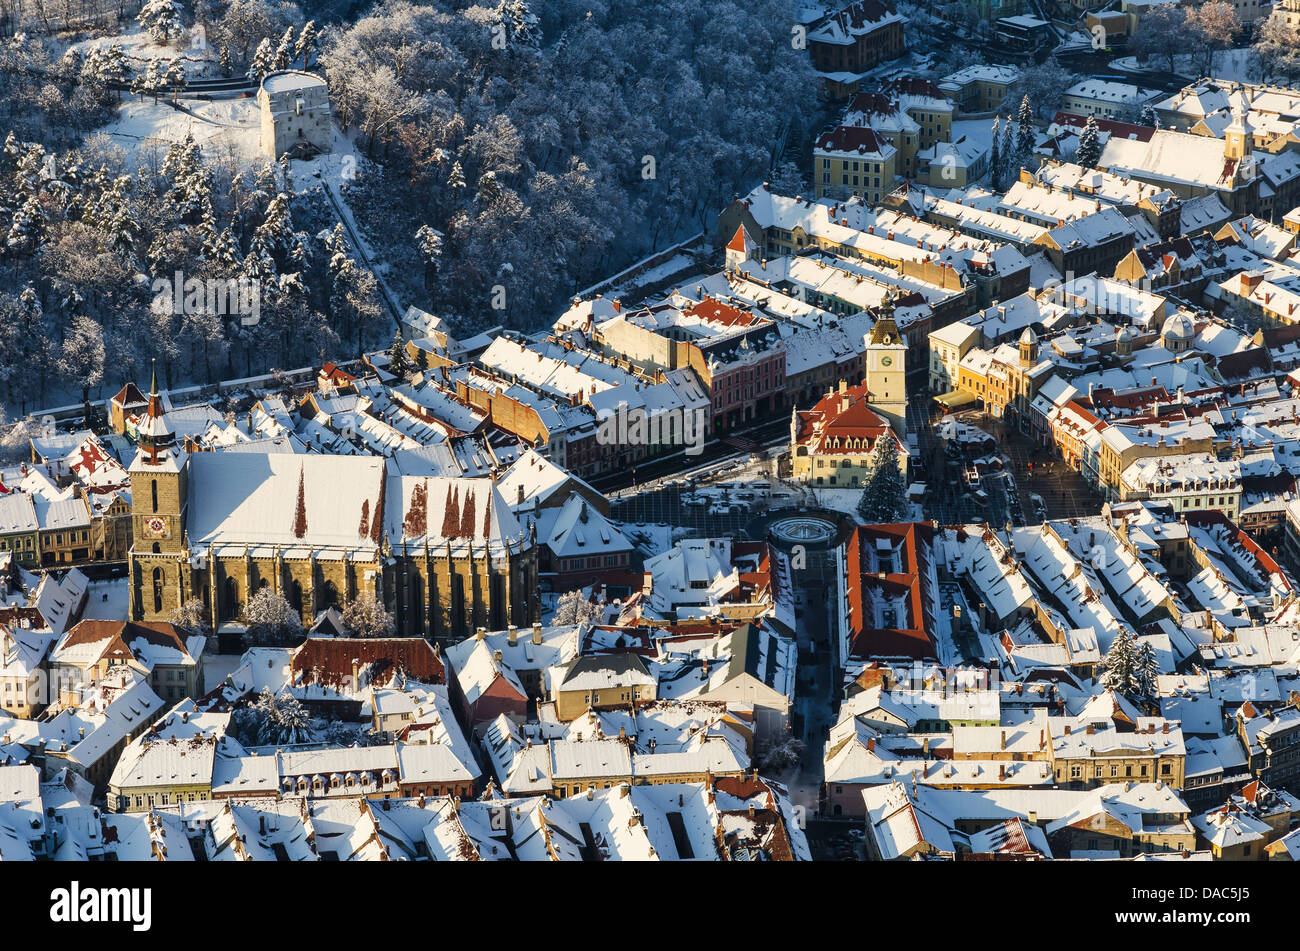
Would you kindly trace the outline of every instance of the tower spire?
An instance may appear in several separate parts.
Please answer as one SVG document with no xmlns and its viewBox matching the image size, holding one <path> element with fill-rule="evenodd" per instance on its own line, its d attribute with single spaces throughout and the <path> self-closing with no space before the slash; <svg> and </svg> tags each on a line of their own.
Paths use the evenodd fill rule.
<svg viewBox="0 0 1300 951">
<path fill-rule="evenodd" d="M 171 432 L 164 419 L 157 382 L 156 359 L 153 359 L 150 392 L 147 408 L 139 429 L 139 438 L 141 446 L 148 451 L 150 464 L 157 464 L 159 460 L 159 450 L 169 448 L 173 441 Z"/>
</svg>

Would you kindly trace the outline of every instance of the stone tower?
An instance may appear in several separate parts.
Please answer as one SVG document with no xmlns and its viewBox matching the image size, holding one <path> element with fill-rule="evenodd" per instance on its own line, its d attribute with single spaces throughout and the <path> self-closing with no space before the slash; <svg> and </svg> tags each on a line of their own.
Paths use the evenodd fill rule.
<svg viewBox="0 0 1300 951">
<path fill-rule="evenodd" d="M 1225 145 L 1225 159 L 1240 160 L 1251 153 L 1253 145 L 1252 139 L 1253 131 L 1245 110 L 1240 105 L 1234 110 L 1233 120 L 1225 129 L 1224 133 Z"/>
<path fill-rule="evenodd" d="M 136 597 L 132 606 L 132 619 L 163 619 L 183 602 L 188 563 L 185 557 L 185 515 L 187 499 L 187 456 L 175 446 L 175 437 L 166 423 L 158 390 L 155 368 L 146 410 L 137 428 L 139 448 L 129 471 L 132 485 L 132 518 L 133 540 L 130 559 Z"/>
<path fill-rule="evenodd" d="M 907 347 L 894 320 L 894 303 L 892 297 L 887 297 L 883 303 L 880 314 L 866 341 L 866 379 L 870 408 L 889 421 L 895 432 L 901 436 L 905 436 L 907 400 L 905 376 Z"/>
</svg>

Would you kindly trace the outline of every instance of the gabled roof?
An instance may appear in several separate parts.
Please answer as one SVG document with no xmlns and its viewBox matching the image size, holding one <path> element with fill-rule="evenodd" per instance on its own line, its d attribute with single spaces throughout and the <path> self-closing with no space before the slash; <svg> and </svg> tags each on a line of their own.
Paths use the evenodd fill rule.
<svg viewBox="0 0 1300 951">
<path fill-rule="evenodd" d="M 196 665 L 205 639 L 196 635 L 188 635 L 174 625 L 166 622 L 143 622 L 104 620 L 82 620 L 71 628 L 58 643 L 51 656 L 51 661 L 84 669 L 106 659 L 122 661 L 130 657 L 151 670 L 158 663 L 170 665 Z"/>
</svg>

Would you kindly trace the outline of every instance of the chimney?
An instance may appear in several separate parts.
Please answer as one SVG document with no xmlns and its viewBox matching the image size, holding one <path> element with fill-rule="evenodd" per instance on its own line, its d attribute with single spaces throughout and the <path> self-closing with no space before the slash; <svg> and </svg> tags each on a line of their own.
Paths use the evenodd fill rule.
<svg viewBox="0 0 1300 951">
<path fill-rule="evenodd" d="M 869 737 L 867 743 L 867 748 L 869 752 L 875 752 L 876 741 L 874 737 Z"/>
<path fill-rule="evenodd" d="M 359 658 L 353 656 L 351 663 L 352 679 L 353 689 L 358 689 L 360 685 L 359 672 Z"/>
<path fill-rule="evenodd" d="M 494 650 L 493 655 L 493 659 L 496 664 L 501 664 L 503 659 L 502 650 Z"/>
<path fill-rule="evenodd" d="M 482 626 L 476 627 L 476 641 L 480 642 L 485 640 L 486 633 L 486 629 Z"/>
<path fill-rule="evenodd" d="M 508 640 L 508 645 L 512 647 L 516 647 L 518 640 L 518 628 L 513 624 L 508 624 L 507 628 Z"/>
<path fill-rule="evenodd" d="M 1092 722 L 1086 725 L 1086 735 L 1095 735 L 1095 726 Z"/>
<path fill-rule="evenodd" d="M 542 626 L 540 622 L 534 622 L 532 626 L 532 643 L 539 646 L 542 642 Z"/>
<path fill-rule="evenodd" d="M 1004 729 L 1000 734 L 1000 749 L 1005 752 L 1006 749 L 1006 732 Z"/>
</svg>

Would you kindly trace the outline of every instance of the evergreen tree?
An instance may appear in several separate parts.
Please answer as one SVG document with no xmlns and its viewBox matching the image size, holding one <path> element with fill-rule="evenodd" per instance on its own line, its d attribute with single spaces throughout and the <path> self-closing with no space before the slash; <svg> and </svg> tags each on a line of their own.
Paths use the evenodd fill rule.
<svg viewBox="0 0 1300 951">
<path fill-rule="evenodd" d="M 459 161 L 454 161 L 448 175 L 447 185 L 452 189 L 458 191 L 463 190 L 467 185 L 462 166 Z"/>
<path fill-rule="evenodd" d="M 233 68 L 231 55 L 227 44 L 222 44 L 219 49 L 219 64 L 223 77 L 231 77 L 233 74 Z"/>
<path fill-rule="evenodd" d="M 1137 668 L 1139 659 L 1135 638 L 1127 628 L 1121 627 L 1105 657 L 1104 670 L 1101 681 L 1104 686 L 1127 698 L 1137 695 L 1139 683 Z"/>
<path fill-rule="evenodd" d="M 294 59 L 295 40 L 293 27 L 289 26 L 285 30 L 274 53 L 274 61 L 276 70 L 285 70 L 290 66 Z"/>
<path fill-rule="evenodd" d="M 871 469 L 858 506 L 858 513 L 868 524 L 893 523 L 907 517 L 904 479 L 899 462 L 898 444 L 892 430 L 888 430 L 877 439 L 870 456 Z"/>
<path fill-rule="evenodd" d="M 174 104 L 178 99 L 179 91 L 185 86 L 187 79 L 186 71 L 183 60 L 179 57 L 173 57 L 168 63 L 161 83 L 172 90 Z"/>
<path fill-rule="evenodd" d="M 174 36 L 178 36 L 182 29 L 176 4 L 171 0 L 145 0 L 136 19 L 143 29 L 156 43 L 163 44 Z"/>
<path fill-rule="evenodd" d="M 1090 115 L 1085 126 L 1079 137 L 1079 143 L 1076 155 L 1077 163 L 1083 167 L 1094 168 L 1101 157 L 1100 131 L 1097 125 L 1095 117 Z"/>
<path fill-rule="evenodd" d="M 1017 131 L 1016 154 L 1021 162 L 1025 162 L 1033 152 L 1035 136 L 1033 122 L 1033 113 L 1029 97 L 1025 94 L 1020 105 L 1017 121 Z"/>
<path fill-rule="evenodd" d="M 502 188 L 497 179 L 495 172 L 488 171 L 480 177 L 477 198 L 479 205 L 486 208 L 495 204 L 501 197 L 503 193 Z"/>
<path fill-rule="evenodd" d="M 308 68 L 319 50 L 319 35 L 314 20 L 308 20 L 303 27 L 294 46 L 294 58 L 301 63 L 303 68 Z"/>
<path fill-rule="evenodd" d="M 405 378 L 410 372 L 411 368 L 407 356 L 401 334 L 400 328 L 395 334 L 389 353 L 388 371 L 400 378 Z"/>
<path fill-rule="evenodd" d="M 269 39 L 264 38 L 257 47 L 247 74 L 250 81 L 256 85 L 260 85 L 267 75 L 275 70 L 275 51 Z"/>
<path fill-rule="evenodd" d="M 992 128 L 992 138 L 989 162 L 990 180 L 993 190 L 1000 191 L 1003 177 L 1003 161 L 1000 142 L 1000 117 L 995 117 Z"/>
<path fill-rule="evenodd" d="M 542 37 L 539 19 L 532 12 L 525 0 L 502 0 L 495 10 L 496 16 L 505 29 L 509 48 L 536 50 L 540 48 Z"/>
<path fill-rule="evenodd" d="M 1140 116 L 1139 123 L 1144 126 L 1152 128 L 1158 127 L 1158 120 L 1152 104 L 1149 102 L 1143 105 Z"/>
<path fill-rule="evenodd" d="M 1135 698 L 1149 704 L 1155 703 L 1158 694 L 1156 677 L 1161 673 L 1158 660 L 1150 641 L 1144 641 L 1137 646 L 1135 654 L 1133 675 Z"/>
<path fill-rule="evenodd" d="M 442 254 L 444 243 L 444 238 L 443 234 L 427 225 L 423 225 L 417 230 L 415 237 L 425 263 L 425 272 L 424 279 L 426 290 L 431 290 L 436 282 L 439 262 Z"/>
<path fill-rule="evenodd" d="M 1013 185 L 1017 179 L 1020 163 L 1017 155 L 1013 127 L 1009 116 L 1002 130 L 1002 139 L 1000 151 L 1005 168 L 1004 177 L 1004 183 L 1009 187 Z"/>
</svg>

